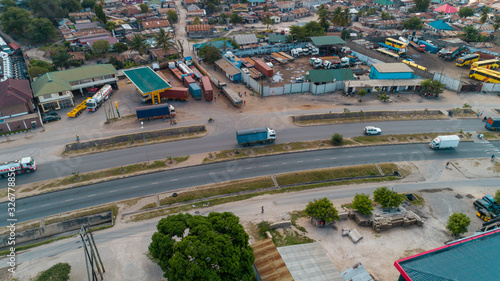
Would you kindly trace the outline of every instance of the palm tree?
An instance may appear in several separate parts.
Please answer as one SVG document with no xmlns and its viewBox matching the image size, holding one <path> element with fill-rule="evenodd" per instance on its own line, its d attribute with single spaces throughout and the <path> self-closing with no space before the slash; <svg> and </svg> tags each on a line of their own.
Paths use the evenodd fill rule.
<svg viewBox="0 0 500 281">
<path fill-rule="evenodd" d="M 199 17 L 197 16 L 196 15 L 193 21 L 193 24 L 196 25 L 200 25 L 201 23 L 201 21 Z"/>
<path fill-rule="evenodd" d="M 337 6 L 333 12 L 332 17 L 332 23 L 338 26 L 340 26 L 342 21 L 342 9 L 339 5 L 338 8 Z"/>
<path fill-rule="evenodd" d="M 262 23 L 266 25 L 267 29 L 268 30 L 269 30 L 269 26 L 272 26 L 274 24 L 274 20 L 271 19 L 269 15 L 265 15 L 267 16 L 263 19 Z"/>
<path fill-rule="evenodd" d="M 500 26 L 500 16 L 495 16 L 493 27 L 494 27 L 494 31 L 497 32 Z"/>
<path fill-rule="evenodd" d="M 177 40 L 177 45 L 178 49 L 180 52 L 180 57 L 184 57 L 183 54 L 184 50 L 183 45 L 184 41 L 182 40 Z"/>
<path fill-rule="evenodd" d="M 169 30 L 166 34 L 165 31 L 162 27 L 157 34 L 156 32 L 154 39 L 155 38 L 157 45 L 162 47 L 162 49 L 166 51 L 172 47 L 174 43 L 173 42 L 171 38 L 170 40 L 170 32 Z"/>
<path fill-rule="evenodd" d="M 329 25 L 328 20 L 328 15 L 329 13 L 325 5 L 323 3 L 318 10 L 318 15 L 319 23 L 325 28 L 325 32 L 327 30 Z"/>
<path fill-rule="evenodd" d="M 67 69 L 68 67 L 69 69 L 69 60 L 73 58 L 74 56 L 68 52 L 66 51 L 59 51 L 51 56 L 52 62 L 55 67 L 58 68 L 62 69 L 63 67 Z"/>
<path fill-rule="evenodd" d="M 138 53 L 144 54 L 149 46 L 148 45 L 141 34 L 135 34 L 130 44 L 130 48 L 136 50 L 140 52 Z"/>
<path fill-rule="evenodd" d="M 348 8 L 346 8 L 342 11 L 341 16 L 341 26 L 348 26 L 350 22 L 350 13 Z"/>
<path fill-rule="evenodd" d="M 479 32 L 480 32 L 483 25 L 487 22 L 489 15 L 487 15 L 491 12 L 491 8 L 486 6 L 482 8 L 480 18 L 479 20 L 481 24 L 479 28 Z"/>
<path fill-rule="evenodd" d="M 475 42 L 479 34 L 479 32 L 474 26 L 468 25 L 470 26 L 466 26 L 463 30 L 464 32 L 461 37 L 464 40 L 467 42 Z"/>
</svg>

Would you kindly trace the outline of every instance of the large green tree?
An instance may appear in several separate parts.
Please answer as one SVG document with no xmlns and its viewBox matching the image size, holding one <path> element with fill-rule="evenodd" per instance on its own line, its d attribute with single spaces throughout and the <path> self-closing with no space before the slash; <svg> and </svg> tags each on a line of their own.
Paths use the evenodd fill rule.
<svg viewBox="0 0 500 281">
<path fill-rule="evenodd" d="M 54 68 L 58 69 L 69 68 L 69 60 L 73 58 L 73 55 L 72 55 L 66 51 L 60 51 L 56 53 L 55 53 L 51 56 L 52 62 L 54 66 Z"/>
<path fill-rule="evenodd" d="M 81 3 L 82 8 L 86 9 L 87 8 L 94 8 L 94 7 L 96 0 L 83 0 Z"/>
<path fill-rule="evenodd" d="M 114 44 L 113 45 L 112 47 L 115 52 L 120 53 L 121 53 L 128 50 L 128 48 L 127 44 L 126 44 L 122 42 L 118 42 Z"/>
<path fill-rule="evenodd" d="M 194 16 L 196 17 L 193 19 L 193 25 L 199 25 L 201 24 L 201 20 L 198 16 Z"/>
<path fill-rule="evenodd" d="M 28 0 L 29 6 L 34 16 L 46 18 L 53 21 L 64 16 L 64 12 L 61 8 L 60 4 L 61 4 L 59 0 Z"/>
<path fill-rule="evenodd" d="M 54 26 L 49 19 L 43 18 L 37 18 L 33 19 L 28 27 L 28 33 L 33 41 L 33 42 L 37 43 L 41 43 L 49 41 L 53 39 L 57 36 L 57 32 Z"/>
<path fill-rule="evenodd" d="M 493 28 L 494 26 L 494 31 L 497 32 L 500 27 L 500 16 L 495 16 L 494 21 Z"/>
<path fill-rule="evenodd" d="M 324 4 L 323 4 L 319 7 L 318 12 L 318 17 L 320 25 L 324 28 L 325 31 L 327 31 L 329 27 L 329 25 L 328 18 L 329 14 L 328 10 Z"/>
<path fill-rule="evenodd" d="M 361 213 L 367 215 L 371 214 L 371 212 L 374 208 L 372 204 L 372 200 L 370 199 L 370 195 L 367 195 L 363 193 L 359 194 L 356 194 L 352 202 L 352 207 L 357 210 Z"/>
<path fill-rule="evenodd" d="M 290 28 L 290 34 L 293 38 L 293 40 L 302 41 L 310 40 L 309 39 L 309 37 L 319 36 L 323 36 L 325 34 L 325 30 L 323 28 L 319 23 L 315 21 L 311 21 L 306 24 L 306 25 L 302 27 L 294 25 L 293 24 Z"/>
<path fill-rule="evenodd" d="M 28 26 L 31 21 L 30 12 L 24 9 L 15 7 L 10 7 L 0 15 L 0 17 L 2 28 L 5 32 L 20 35 L 24 35 L 25 32 Z"/>
<path fill-rule="evenodd" d="M 149 10 L 149 8 L 147 4 L 143 3 L 142 2 L 139 6 L 141 10 L 141 13 L 147 13 Z"/>
<path fill-rule="evenodd" d="M 373 193 L 374 197 L 374 201 L 379 204 L 384 208 L 396 208 L 402 203 L 404 199 L 403 196 L 394 191 L 389 190 L 387 187 L 381 187 L 376 189 Z"/>
<path fill-rule="evenodd" d="M 423 12 L 427 11 L 428 8 L 430 4 L 431 0 L 414 0 L 415 6 L 415 11 L 419 12 Z"/>
<path fill-rule="evenodd" d="M 161 47 L 165 51 L 171 48 L 174 44 L 174 42 L 172 38 L 170 38 L 170 31 L 166 32 L 165 31 L 164 29 L 160 29 L 155 35 L 155 38 L 157 46 Z"/>
<path fill-rule="evenodd" d="M 65 11 L 64 16 L 67 16 L 68 12 L 78 12 L 82 10 L 82 7 L 79 1 L 75 0 L 61 0 L 61 8 Z"/>
<path fill-rule="evenodd" d="M 106 30 L 111 31 L 116 29 L 116 23 L 112 21 L 108 21 L 110 22 L 106 22 L 105 27 Z"/>
<path fill-rule="evenodd" d="M 413 30 L 422 30 L 423 28 L 423 24 L 420 18 L 416 17 L 411 17 L 413 18 L 408 19 L 403 22 L 403 27 L 404 29 Z"/>
<path fill-rule="evenodd" d="M 268 30 L 270 26 L 274 25 L 274 20 L 270 18 L 269 14 L 268 16 L 267 14 L 263 20 L 262 19 L 262 24 L 266 25 L 266 27 Z"/>
<path fill-rule="evenodd" d="M 381 11 L 381 19 L 384 20 L 390 20 L 394 19 L 394 17 L 391 13 L 383 11 Z"/>
<path fill-rule="evenodd" d="M 340 219 L 338 212 L 331 201 L 326 197 L 319 199 L 314 199 L 314 201 L 308 203 L 304 212 L 308 215 L 320 220 L 323 220 L 328 223 Z"/>
<path fill-rule="evenodd" d="M 452 234 L 453 236 L 457 236 L 466 232 L 467 232 L 468 225 L 469 227 L 471 221 L 469 217 L 463 213 L 453 213 L 449 218 L 446 227 L 447 231 L 448 229 Z"/>
<path fill-rule="evenodd" d="M 135 34 L 130 43 L 130 49 L 136 50 L 138 51 L 142 54 L 146 53 L 147 50 L 149 46 L 148 45 L 143 36 L 139 34 Z"/>
<path fill-rule="evenodd" d="M 491 8 L 486 6 L 484 6 L 481 11 L 480 17 L 479 22 L 480 20 L 481 25 L 479 29 L 480 31 L 482 26 L 482 24 L 483 26 L 485 22 L 486 23 L 489 17 L 489 13 L 491 12 Z"/>
<path fill-rule="evenodd" d="M 474 15 L 474 10 L 472 8 L 468 7 L 462 7 L 459 9 L 459 13 L 458 13 L 461 18 L 466 18 L 471 16 Z"/>
<path fill-rule="evenodd" d="M 99 57 L 104 55 L 104 54 L 108 53 L 111 48 L 110 43 L 106 40 L 102 39 L 104 40 L 98 40 L 92 43 L 92 52 Z"/>
<path fill-rule="evenodd" d="M 206 44 L 198 50 L 198 55 L 203 58 L 203 60 L 209 64 L 213 64 L 214 63 L 222 57 L 219 51 L 216 47 L 211 44 Z"/>
<path fill-rule="evenodd" d="M 425 79 L 427 80 L 422 81 L 421 84 L 422 91 L 433 94 L 433 95 L 437 95 L 441 94 L 444 90 L 444 86 L 446 85 L 437 80 Z"/>
<path fill-rule="evenodd" d="M 158 231 L 153 234 L 149 250 L 152 257 L 164 271 L 164 277 L 170 280 L 236 280 L 254 280 L 255 276 L 252 265 L 255 259 L 253 252 L 248 242 L 249 237 L 239 222 L 239 218 L 228 212 L 223 213 L 211 213 L 206 217 L 197 215 L 181 214 L 169 216 L 160 220 L 157 226 Z"/>
<path fill-rule="evenodd" d="M 101 20 L 101 23 L 105 24 L 107 23 L 107 19 L 105 14 L 104 12 L 101 4 L 97 4 L 97 1 L 94 6 L 94 10 L 97 20 L 98 18 L 100 22 Z"/>
<path fill-rule="evenodd" d="M 243 20 L 243 18 L 239 15 L 237 13 L 233 12 L 230 17 L 230 18 L 231 23 L 241 23 Z"/>
<path fill-rule="evenodd" d="M 3 6 L 3 11 L 5 11 L 10 7 L 17 7 L 17 5 L 15 1 L 11 0 L 3 0 L 0 2 Z"/>
<path fill-rule="evenodd" d="M 494 197 L 496 203 L 499 204 L 500 204 L 500 190 L 497 190 Z"/>
<path fill-rule="evenodd" d="M 166 16 L 167 14 L 167 19 L 172 26 L 173 24 L 178 22 L 178 16 L 177 12 L 173 11 L 174 10 L 169 10 L 168 12 L 167 10 Z"/>
</svg>

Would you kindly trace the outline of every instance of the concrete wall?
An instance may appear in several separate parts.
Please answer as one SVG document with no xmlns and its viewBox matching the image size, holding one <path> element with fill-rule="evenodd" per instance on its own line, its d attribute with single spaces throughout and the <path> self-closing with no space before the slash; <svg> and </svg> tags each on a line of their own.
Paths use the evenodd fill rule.
<svg viewBox="0 0 500 281">
<path fill-rule="evenodd" d="M 35 121 L 35 128 L 40 127 L 42 127 L 41 121 L 39 117 L 38 113 L 33 113 L 31 114 L 27 114 L 27 115 L 10 118 L 5 118 L 7 119 L 0 120 L 0 133 L 5 133 L 15 131 L 30 129 L 32 129 L 32 127 L 31 123 Z"/>
<path fill-rule="evenodd" d="M 500 91 L 500 84 L 496 83 L 483 83 L 482 91 L 485 92 L 490 92 L 499 93 Z"/>
<path fill-rule="evenodd" d="M 433 80 L 437 80 L 444 84 L 445 84 L 445 88 L 452 91 L 458 91 L 458 90 L 461 86 L 461 81 L 447 76 L 443 74 L 439 73 L 434 73 L 434 75 Z"/>
<path fill-rule="evenodd" d="M 370 111 L 342 113 L 328 113 L 324 114 L 304 115 L 292 116 L 293 121 L 300 121 L 328 119 L 345 118 L 355 117 L 372 116 L 383 116 L 406 115 L 439 115 L 444 114 L 439 110 L 416 110 L 412 111 Z"/>
<path fill-rule="evenodd" d="M 305 47 L 307 43 L 305 42 L 300 42 L 298 43 L 292 43 L 272 45 L 265 46 L 253 48 L 240 49 L 236 49 L 230 50 L 235 56 L 243 57 L 247 56 L 264 55 L 270 54 L 274 52 L 284 52 L 289 53 L 290 50 L 296 48 L 301 47 L 301 48 Z"/>
</svg>

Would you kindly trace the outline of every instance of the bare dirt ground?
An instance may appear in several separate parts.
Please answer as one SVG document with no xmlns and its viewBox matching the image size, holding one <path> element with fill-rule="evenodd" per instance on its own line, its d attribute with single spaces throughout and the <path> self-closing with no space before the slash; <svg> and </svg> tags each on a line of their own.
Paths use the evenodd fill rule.
<svg viewBox="0 0 500 281">
<path fill-rule="evenodd" d="M 500 174 L 500 169 L 487 159 L 456 160 L 453 167 L 446 169 L 441 161 L 427 161 L 405 164 L 414 168 L 412 174 L 401 182 L 387 184 L 394 186 L 395 190 L 407 190 L 406 186 L 421 183 L 419 189 L 434 189 L 429 191 L 413 191 L 425 199 L 426 203 L 425 207 L 413 207 L 425 221 L 422 227 L 395 228 L 391 230 L 377 233 L 370 228 L 359 227 L 349 220 L 336 222 L 336 229 L 312 227 L 307 218 L 298 219 L 298 223 L 308 231 L 305 235 L 320 243 L 337 269 L 341 272 L 359 262 L 378 280 L 396 280 L 398 273 L 393 265 L 395 260 L 441 246 L 452 237 L 444 230 L 447 219 L 452 212 L 465 212 L 471 219 L 468 236 L 481 226 L 481 220 L 475 216 L 475 211 L 472 205 L 473 200 L 486 194 L 493 194 L 497 188 L 494 184 L 490 187 L 480 187 L 463 183 L 468 177 L 497 179 Z M 148 259 L 145 254 L 159 218 L 138 222 L 129 222 L 127 217 L 120 214 L 113 228 L 93 233 L 106 269 L 105 278 L 109 280 L 165 280 L 159 267 Z M 259 196 L 248 200 L 197 209 L 193 209 L 190 213 L 195 214 L 195 210 L 203 215 L 213 212 L 229 211 L 239 216 L 240 220 L 251 237 L 251 243 L 257 240 L 255 225 L 264 220 L 272 222 L 288 219 L 291 212 L 304 209 L 307 202 L 315 198 L 328 197 L 338 209 L 341 204 L 352 201 L 352 195 L 345 195 L 352 191 L 370 193 L 375 188 L 385 184 L 363 184 L 359 185 L 329 187 L 292 193 Z M 39 272 L 59 262 L 68 262 L 72 267 L 70 280 L 84 280 L 86 275 L 79 236 L 32 249 L 19 255 L 19 262 L 15 277 L 19 280 L 29 280 Z M 349 238 L 341 236 L 341 228 L 357 229 L 364 238 L 355 245 Z M 154 197 L 140 199 L 134 205 L 122 206 L 121 214 L 136 211 L 143 206 L 154 201 Z M 0 280 L 6 280 L 5 268 L 0 271 Z M 260 213 L 261 206 L 265 206 L 265 214 Z"/>
</svg>

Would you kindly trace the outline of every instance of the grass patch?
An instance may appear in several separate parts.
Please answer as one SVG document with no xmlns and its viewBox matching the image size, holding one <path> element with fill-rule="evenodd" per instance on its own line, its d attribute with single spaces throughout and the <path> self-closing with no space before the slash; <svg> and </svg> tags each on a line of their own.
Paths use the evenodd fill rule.
<svg viewBox="0 0 500 281">
<path fill-rule="evenodd" d="M 500 133 L 498 132 L 487 131 L 485 132 L 476 132 L 479 134 L 483 134 L 485 138 L 485 139 L 490 140 L 500 140 Z"/>
<path fill-rule="evenodd" d="M 382 121 L 387 121 L 410 120 L 418 120 L 441 119 L 447 119 L 448 117 L 443 114 L 417 114 L 413 115 L 402 115 L 380 116 L 368 116 L 350 117 L 346 117 L 326 119 L 320 119 L 300 120 L 294 120 L 293 123 L 299 125 L 307 126 L 308 125 L 329 124 L 350 123 Z"/>
<path fill-rule="evenodd" d="M 116 221 L 116 217 L 118 213 L 119 209 L 119 208 L 116 204 L 112 204 L 112 205 L 105 206 L 98 208 L 85 211 L 78 212 L 68 216 L 62 216 L 51 218 L 47 220 L 45 220 L 45 225 L 47 225 L 66 221 L 72 219 L 91 215 L 99 213 L 108 211 L 112 211 L 113 222 L 114 221 Z"/>
<path fill-rule="evenodd" d="M 274 230 L 270 230 L 271 236 L 272 234 L 274 244 L 278 247 L 294 245 L 310 243 L 315 242 L 316 241 L 306 236 L 300 234 L 293 230 L 294 229 L 286 228 L 288 229 L 283 229 L 282 234 L 280 231 Z"/>
<path fill-rule="evenodd" d="M 303 217 L 307 217 L 304 210 L 300 210 L 302 211 L 295 211 L 291 213 L 290 213 L 292 225 L 296 227 L 298 229 L 304 233 L 307 233 L 307 230 L 303 227 L 296 224 L 296 220 Z"/>
<path fill-rule="evenodd" d="M 487 168 L 487 169 L 497 173 L 500 173 L 500 162 L 495 162 L 492 167 Z"/>
<path fill-rule="evenodd" d="M 26 132 L 30 130 L 31 129 L 21 129 L 23 130 L 9 131 L 11 132 L 0 133 L 0 136 L 4 135 L 8 135 L 17 133 Z"/>
<path fill-rule="evenodd" d="M 347 203 L 341 204 L 341 208 L 345 208 L 353 210 L 351 209 L 353 209 L 352 204 L 353 206 L 352 201 L 351 203 Z"/>
<path fill-rule="evenodd" d="M 157 207 L 157 204 L 155 203 L 149 203 L 145 205 L 138 210 L 145 210 Z"/>
<path fill-rule="evenodd" d="M 424 206 L 425 204 L 425 199 L 421 196 L 415 193 L 412 194 L 418 199 L 416 200 L 412 201 L 408 201 L 413 205 L 416 206 Z"/>
</svg>

